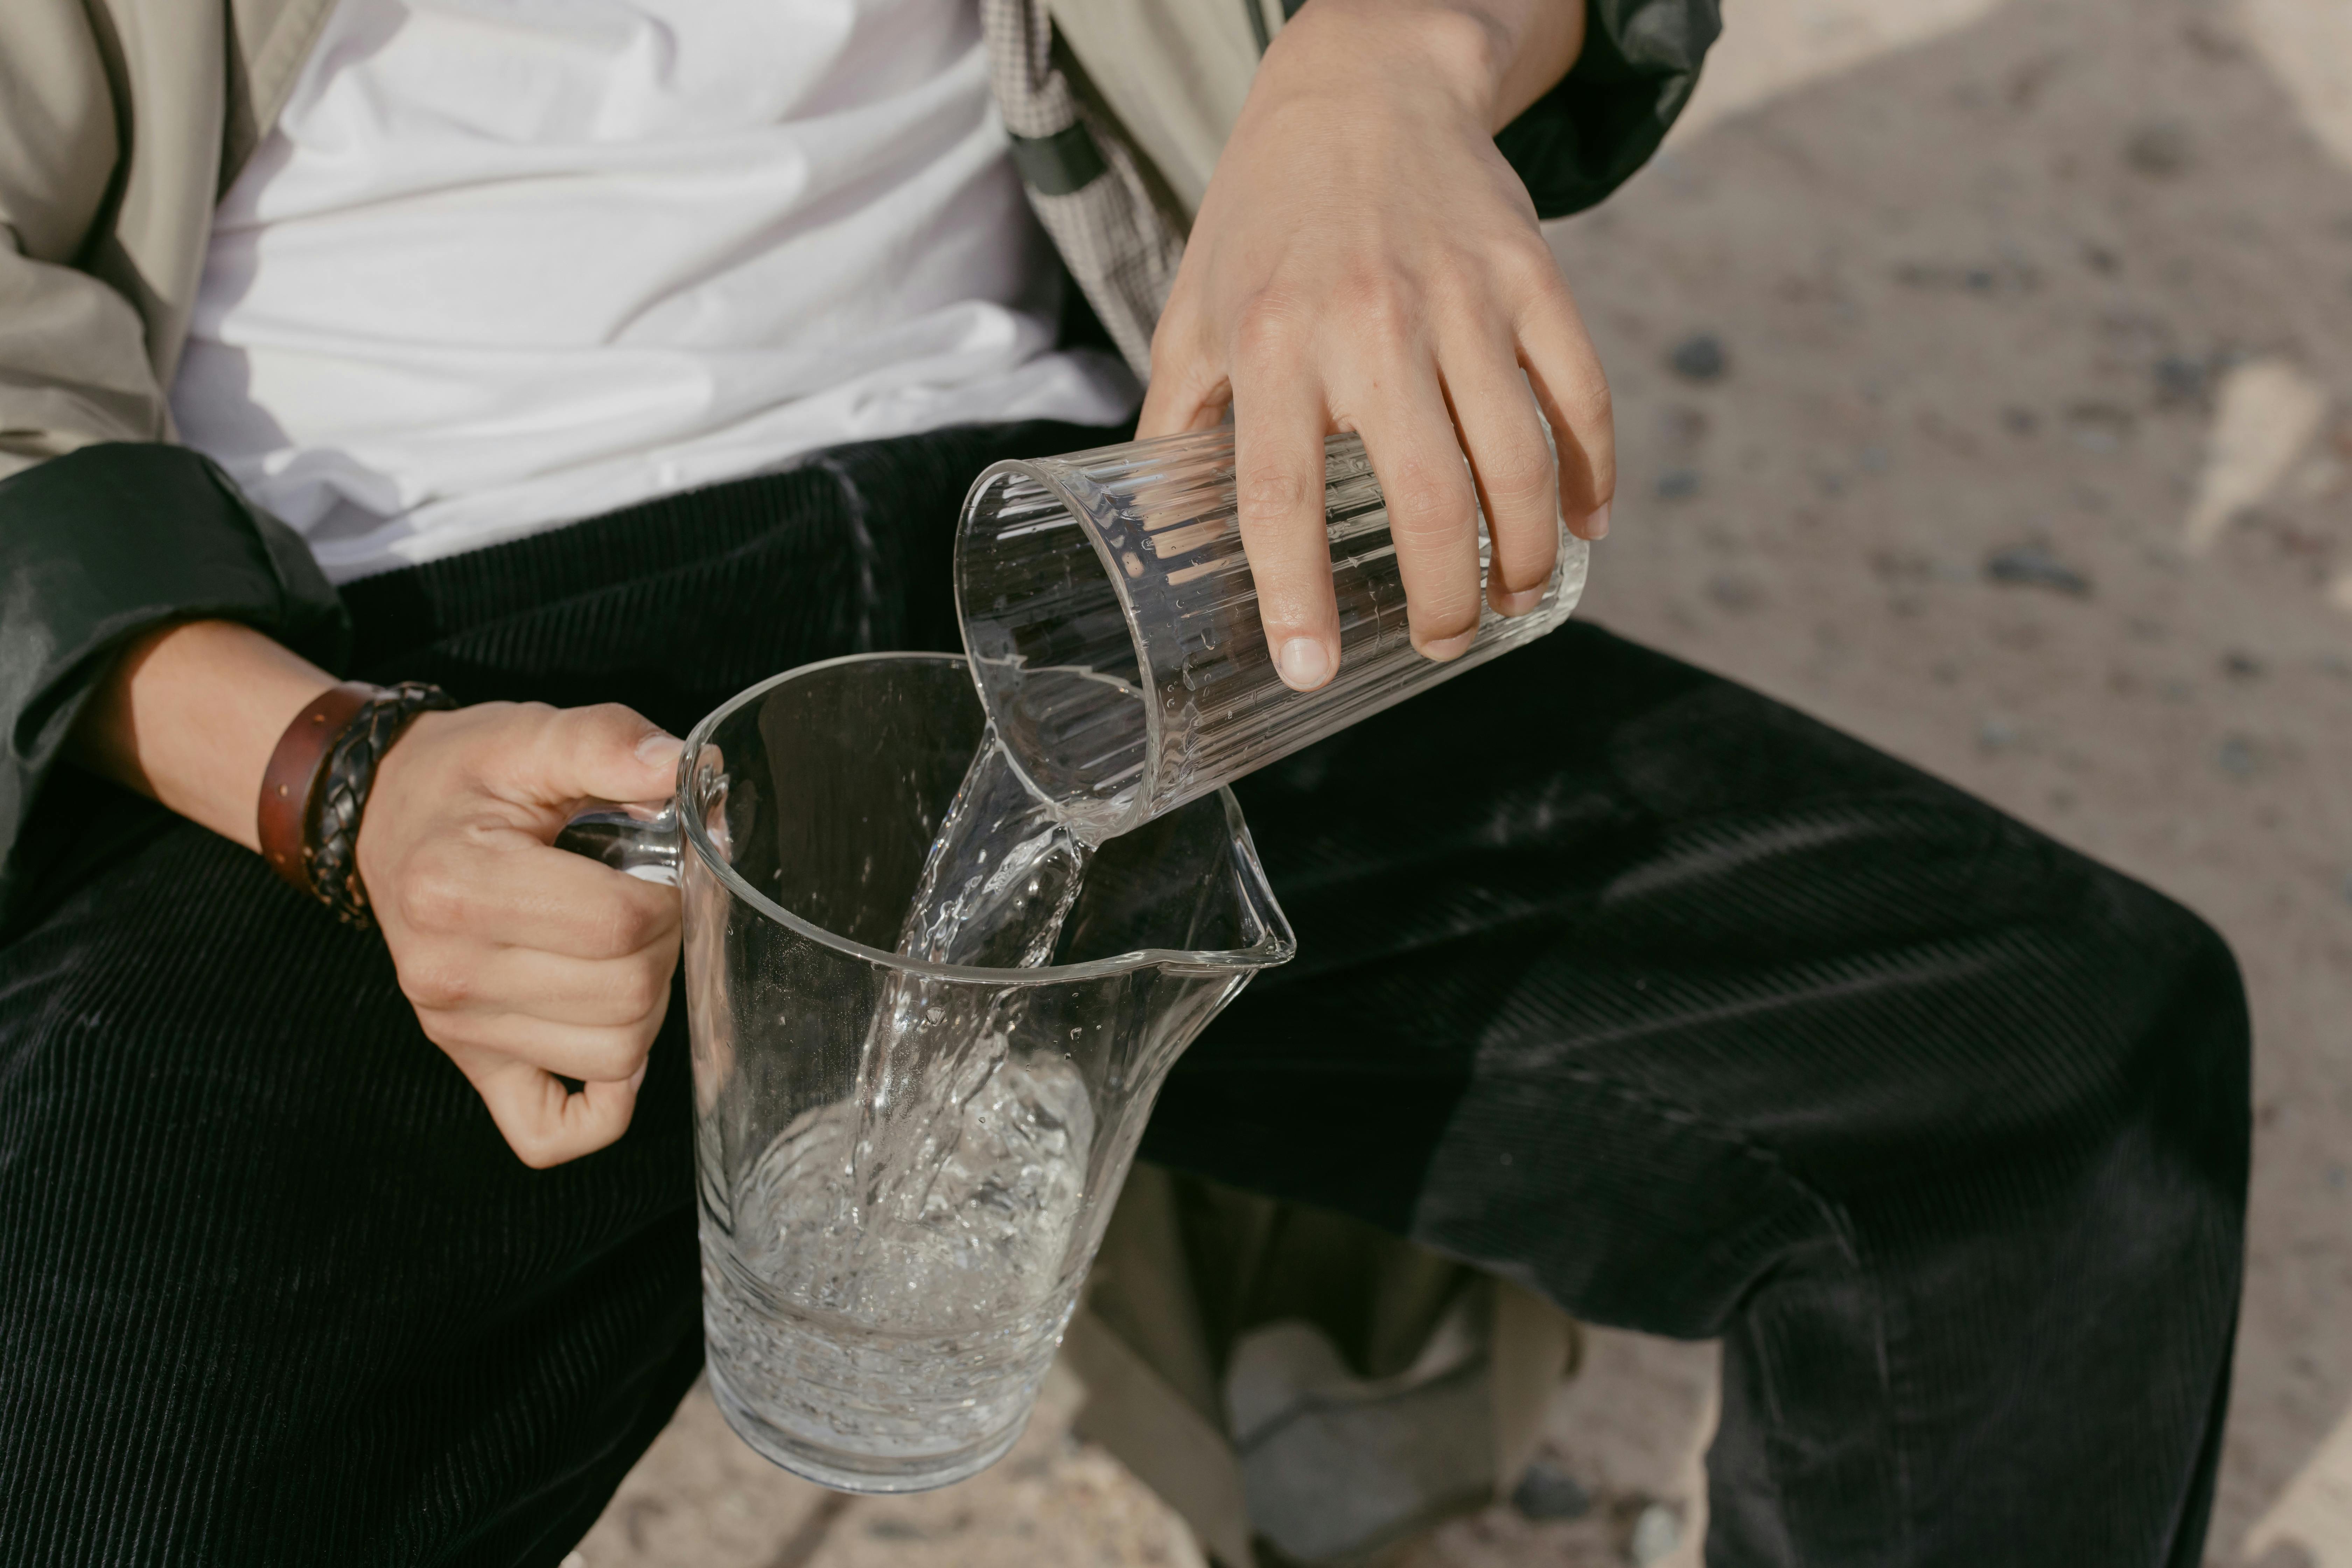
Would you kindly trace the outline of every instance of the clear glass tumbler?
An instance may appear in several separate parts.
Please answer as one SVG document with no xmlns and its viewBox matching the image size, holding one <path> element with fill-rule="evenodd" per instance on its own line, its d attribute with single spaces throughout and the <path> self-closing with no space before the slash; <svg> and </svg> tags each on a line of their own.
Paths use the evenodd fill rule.
<svg viewBox="0 0 2352 1568">
<path fill-rule="evenodd" d="M 1584 586 L 1589 548 L 1560 527 L 1557 566 L 1537 610 L 1508 620 L 1486 606 L 1472 649 L 1453 662 L 1430 662 L 1412 649 L 1387 510 L 1360 437 L 1337 435 L 1326 440 L 1326 511 L 1342 633 L 1339 668 L 1325 688 L 1300 694 L 1281 682 L 1261 629 L 1255 589 L 1236 525 L 1233 430 L 1229 427 L 989 467 L 969 491 L 956 552 L 957 598 L 973 677 L 1015 767 L 1079 837 L 1099 843 L 1425 689 L 1549 632 L 1570 616 Z M 1482 574 L 1489 551 L 1481 524 Z"/>
<path fill-rule="evenodd" d="M 1046 967 L 994 970 L 929 963 L 894 952 L 927 854 L 982 737 L 985 720 L 963 659 L 940 655 L 869 655 L 804 667 L 748 690 L 701 721 L 686 742 L 677 800 L 658 816 L 606 811 L 575 822 L 562 843 L 629 869 L 675 868 L 683 898 L 709 1374 L 720 1410 L 752 1447 L 795 1473 L 845 1490 L 908 1492 L 971 1476 L 1010 1447 L 1029 1415 L 1168 1067 L 1258 968 L 1287 960 L 1295 945 L 1229 792 L 1199 800 L 1097 853 Z"/>
</svg>

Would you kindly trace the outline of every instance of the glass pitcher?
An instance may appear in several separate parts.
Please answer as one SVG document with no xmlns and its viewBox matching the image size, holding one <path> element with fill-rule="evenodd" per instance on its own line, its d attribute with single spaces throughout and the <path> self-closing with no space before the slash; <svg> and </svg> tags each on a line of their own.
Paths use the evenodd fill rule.
<svg viewBox="0 0 2352 1568">
<path fill-rule="evenodd" d="M 1287 960 L 1295 945 L 1229 791 L 1206 795 L 1099 850 L 1047 967 L 985 970 L 924 963 L 893 952 L 928 851 L 983 733 L 984 715 L 964 659 L 947 655 L 869 655 L 807 666 L 749 689 L 702 721 L 685 743 L 677 797 L 657 818 L 592 813 L 561 841 L 626 869 L 674 871 L 682 891 L 709 1383 L 726 1418 L 752 1447 L 787 1469 L 843 1490 L 911 1491 L 962 1479 L 1001 1457 L 1024 1427 L 1165 1074 L 1179 1054 L 1259 968 Z"/>
</svg>

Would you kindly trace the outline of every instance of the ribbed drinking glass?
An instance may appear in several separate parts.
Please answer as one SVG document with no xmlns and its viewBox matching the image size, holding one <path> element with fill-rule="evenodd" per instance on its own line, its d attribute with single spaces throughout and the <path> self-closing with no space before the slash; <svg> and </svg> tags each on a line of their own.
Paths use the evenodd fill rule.
<svg viewBox="0 0 2352 1568">
<path fill-rule="evenodd" d="M 1508 619 L 1485 605 L 1471 650 L 1451 662 L 1431 662 L 1413 650 L 1387 508 L 1360 437 L 1340 434 L 1326 440 L 1326 514 L 1341 632 L 1339 668 L 1330 682 L 1314 692 L 1295 692 L 1279 679 L 1260 623 L 1257 595 L 1236 522 L 1234 432 L 1227 427 L 990 467 L 968 493 L 956 553 L 959 607 L 972 675 L 1013 763 L 1081 837 L 1099 843 L 1554 628 L 1570 615 L 1584 585 L 1589 547 L 1559 527 L 1557 565 L 1535 611 Z M 1481 519 L 1481 581 L 1492 555 Z"/>
</svg>

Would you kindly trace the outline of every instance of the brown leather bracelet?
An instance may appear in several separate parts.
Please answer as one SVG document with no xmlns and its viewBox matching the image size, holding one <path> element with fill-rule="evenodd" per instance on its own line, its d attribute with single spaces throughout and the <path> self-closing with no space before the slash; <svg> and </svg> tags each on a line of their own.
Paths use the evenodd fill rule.
<svg viewBox="0 0 2352 1568">
<path fill-rule="evenodd" d="M 357 841 L 376 774 L 383 759 L 413 721 L 425 711 L 452 710 L 457 704 L 436 686 L 405 680 L 368 699 L 331 742 L 312 798 L 304 843 L 313 893 L 346 923 L 366 928 L 373 925 L 368 895 L 357 865 Z"/>
<path fill-rule="evenodd" d="M 310 869 L 315 797 L 332 743 L 368 702 L 383 695 L 383 689 L 364 682 L 342 682 L 314 697 L 281 734 L 266 771 L 257 813 L 258 843 L 266 859 L 278 876 L 305 897 L 318 898 Z"/>
</svg>

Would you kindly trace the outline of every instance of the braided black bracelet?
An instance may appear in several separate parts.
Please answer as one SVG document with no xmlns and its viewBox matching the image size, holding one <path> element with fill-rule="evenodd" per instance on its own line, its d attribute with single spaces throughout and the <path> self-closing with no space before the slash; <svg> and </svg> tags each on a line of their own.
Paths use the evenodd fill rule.
<svg viewBox="0 0 2352 1568">
<path fill-rule="evenodd" d="M 410 722 L 423 711 L 452 710 L 459 705 L 437 687 L 423 682 L 403 682 L 364 702 L 332 741 L 311 801 L 311 819 L 308 826 L 310 879 L 314 893 L 345 922 L 364 928 L 373 925 L 366 891 L 356 865 L 356 844 L 362 819 L 381 761 Z"/>
</svg>

